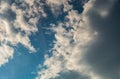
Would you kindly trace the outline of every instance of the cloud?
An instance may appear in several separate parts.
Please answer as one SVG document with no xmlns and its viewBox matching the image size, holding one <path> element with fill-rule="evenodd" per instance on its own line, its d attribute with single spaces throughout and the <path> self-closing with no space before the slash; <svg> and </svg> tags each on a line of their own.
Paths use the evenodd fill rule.
<svg viewBox="0 0 120 79">
<path fill-rule="evenodd" d="M 37 32 L 38 31 L 37 26 L 38 20 L 42 17 L 46 17 L 46 13 L 44 12 L 43 7 L 41 2 L 32 0 L 33 1 L 22 0 L 20 1 L 16 1 L 12 3 L 9 3 L 9 1 L 0 1 L 0 66 L 8 62 L 9 59 L 13 57 L 14 51 L 14 46 L 18 46 L 16 45 L 21 44 L 31 52 L 35 52 L 37 50 L 32 46 L 29 36 Z"/>
<path fill-rule="evenodd" d="M 120 25 L 119 21 L 120 13 L 120 1 L 118 0 L 90 0 L 83 6 L 84 10 L 80 15 L 75 9 L 74 11 L 71 7 L 71 10 L 67 10 L 68 14 L 65 18 L 68 21 L 60 22 L 56 25 L 52 23 L 52 29 L 55 33 L 55 39 L 53 47 L 51 51 L 52 52 L 52 56 L 46 55 L 45 57 L 45 61 L 43 65 L 38 73 L 38 77 L 35 79 L 73 79 L 73 77 L 76 79 L 119 79 L 120 77 L 120 65 L 119 61 L 120 59 L 119 55 L 120 49 L 119 51 L 120 43 L 119 45 L 120 40 L 119 36 L 120 32 Z M 57 4 L 57 1 L 56 3 L 53 4 Z"/>
<path fill-rule="evenodd" d="M 0 3 L 0 60 L 0 66 L 1 66 L 9 61 L 9 59 L 13 57 L 14 51 L 14 46 L 21 44 L 31 52 L 35 52 L 36 50 L 32 44 L 31 44 L 29 36 L 33 34 L 38 31 L 37 26 L 37 24 L 41 17 L 47 17 L 47 15 L 44 11 L 44 5 L 47 5 L 55 16 L 59 16 L 62 12 L 67 13 L 67 14 L 64 19 L 64 22 L 58 22 L 55 24 L 51 24 L 52 28 L 51 28 L 54 33 L 55 40 L 53 42 L 53 47 L 51 50 L 52 53 L 50 55 L 45 55 L 45 61 L 42 66 L 40 71 L 38 71 L 38 75 L 36 79 L 69 79 L 74 77 L 77 79 L 81 79 L 79 78 L 86 79 L 119 79 L 120 77 L 120 66 L 119 62 L 120 58 L 119 56 L 120 48 L 119 50 L 120 45 L 119 43 L 120 25 L 119 20 L 120 15 L 119 5 L 120 1 L 118 0 L 88 0 L 90 1 L 84 0 L 88 3 L 84 3 L 83 7 L 84 9 L 82 13 L 80 14 L 77 10 L 73 10 L 73 6 L 68 3 L 73 1 L 71 0 L 45 0 L 45 4 L 38 0 L 17 0 L 13 3 L 9 3 L 9 1 L 4 1 L 2 0 Z"/>
<path fill-rule="evenodd" d="M 90 67 L 91 65 L 92 70 L 97 74 L 98 74 L 102 77 L 104 77 L 101 79 L 119 79 L 120 77 L 120 66 L 119 59 L 120 61 L 119 57 L 120 53 L 119 55 L 120 50 L 118 49 L 120 45 L 120 44 L 117 44 L 120 42 L 119 39 L 120 39 L 119 36 L 120 32 L 117 30 L 120 30 L 119 25 L 120 27 L 120 23 L 118 22 L 120 19 L 117 17 L 120 17 L 119 12 L 120 14 L 120 7 L 119 9 L 120 5 L 119 7 L 120 1 L 118 0 L 105 0 L 107 1 L 101 0 L 96 0 L 96 2 L 95 2 L 93 7 L 91 9 L 87 14 L 89 21 L 90 19 L 90 24 L 92 27 L 92 28 L 96 29 L 99 33 L 100 34 L 98 42 L 93 44 L 93 45 L 89 51 L 89 52 L 86 57 L 87 62 Z M 108 14 L 106 15 L 108 16 L 101 16 L 97 10 L 104 10 L 104 8 L 105 8 Z"/>
<path fill-rule="evenodd" d="M 69 1 L 72 1 L 70 0 L 46 0 L 47 5 L 49 6 L 53 14 L 56 16 L 60 15 L 62 11 L 66 12 L 70 10 L 72 7 L 73 6 L 69 5 Z"/>
<path fill-rule="evenodd" d="M 65 79 L 71 78 L 73 79 L 74 76 L 76 76 L 76 79 L 81 79 L 79 78 L 88 79 L 99 79 L 99 76 L 98 76 L 90 70 L 89 66 L 87 66 L 83 59 L 85 54 L 89 48 L 89 47 L 96 38 L 97 34 L 97 32 L 93 30 L 92 29 L 89 25 L 89 21 L 87 15 L 86 17 L 86 11 L 90 10 L 87 8 L 89 7 L 84 7 L 85 11 L 85 13 L 83 10 L 83 13 L 79 14 L 76 10 L 72 10 L 68 11 L 68 15 L 64 18 L 68 20 L 64 22 L 59 22 L 58 25 L 52 24 L 52 29 L 55 33 L 55 38 L 54 45 L 51 51 L 52 51 L 52 56 L 49 57 L 47 54 L 45 57 L 45 61 L 43 65 L 45 68 L 41 69 L 38 73 L 38 77 L 35 79 L 58 79 L 56 78 Z M 91 1 L 87 4 L 85 5 L 90 5 L 91 3 Z"/>
<path fill-rule="evenodd" d="M 0 3 L 0 13 L 2 13 L 7 10 L 8 10 L 10 5 L 9 4 L 2 1 Z"/>
<path fill-rule="evenodd" d="M 97 12 L 95 13 L 97 13 L 102 17 L 104 18 L 105 17 L 109 15 L 110 11 L 111 10 L 113 5 L 114 5 L 114 2 L 118 1 L 116 0 L 108 0 L 104 1 L 96 1 L 94 4 L 94 9 L 91 9 Z M 102 4 L 104 6 L 99 5 Z"/>
<path fill-rule="evenodd" d="M 74 71 L 68 71 L 60 73 L 60 76 L 57 78 L 54 79 L 89 79 L 89 77 L 88 77 L 84 75 L 84 76 L 79 73 L 80 72 Z"/>
<path fill-rule="evenodd" d="M 4 44 L 5 45 L 1 45 L 0 48 L 0 60 L 1 58 L 0 62 L 0 66 L 3 64 L 8 62 L 8 59 L 13 57 L 14 48 L 13 50 L 13 48 L 9 46 Z"/>
</svg>

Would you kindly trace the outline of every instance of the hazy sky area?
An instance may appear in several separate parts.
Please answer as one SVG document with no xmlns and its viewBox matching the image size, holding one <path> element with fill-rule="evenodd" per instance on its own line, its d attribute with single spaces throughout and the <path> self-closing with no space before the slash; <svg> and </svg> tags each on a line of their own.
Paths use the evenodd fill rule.
<svg viewBox="0 0 120 79">
<path fill-rule="evenodd" d="M 0 0 L 0 79 L 120 79 L 120 0 Z"/>
</svg>

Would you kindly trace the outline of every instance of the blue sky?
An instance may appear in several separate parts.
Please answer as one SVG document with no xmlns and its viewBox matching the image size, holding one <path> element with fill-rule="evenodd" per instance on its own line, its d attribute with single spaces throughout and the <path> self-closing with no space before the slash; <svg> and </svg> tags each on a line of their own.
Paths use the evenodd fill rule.
<svg viewBox="0 0 120 79">
<path fill-rule="evenodd" d="M 119 21 L 120 13 L 120 0 L 0 0 L 0 79 L 120 79 L 120 62 L 119 64 L 120 57 L 119 50 L 120 44 L 120 25 Z"/>
</svg>

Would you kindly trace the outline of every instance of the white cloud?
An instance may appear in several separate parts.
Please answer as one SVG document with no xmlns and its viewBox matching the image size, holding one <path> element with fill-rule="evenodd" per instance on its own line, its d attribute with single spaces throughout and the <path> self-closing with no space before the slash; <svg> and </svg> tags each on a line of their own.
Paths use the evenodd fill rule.
<svg viewBox="0 0 120 79">
<path fill-rule="evenodd" d="M 91 79 L 99 79 L 100 77 L 98 76 L 90 70 L 90 66 L 89 68 L 85 63 L 83 59 L 84 57 L 84 55 L 87 51 L 91 43 L 94 42 L 95 38 L 96 38 L 97 32 L 93 31 L 91 27 L 90 28 L 89 24 L 90 26 L 88 18 L 86 15 L 86 13 L 90 8 L 86 5 L 91 5 L 91 1 L 84 5 L 87 7 L 84 7 L 85 11 L 84 13 L 84 10 L 82 14 L 80 14 L 75 10 L 73 10 L 69 11 L 67 17 L 66 15 L 66 19 L 70 20 L 67 22 L 57 24 L 59 25 L 54 25 L 54 23 L 52 29 L 55 33 L 55 38 L 54 45 L 52 51 L 52 55 L 51 57 L 45 56 L 45 61 L 43 65 L 43 68 L 45 65 L 45 68 L 44 69 L 39 71 L 38 73 L 38 77 L 35 79 L 55 79 L 60 76 L 60 73 L 70 71 L 74 71 L 78 72 L 78 74 L 82 75 L 87 76 Z"/>
<path fill-rule="evenodd" d="M 12 3 L 10 6 L 9 3 L 6 1 L 2 1 L 1 5 L 0 6 L 0 66 L 8 62 L 9 59 L 13 57 L 14 51 L 14 46 L 18 46 L 16 45 L 21 44 L 25 47 L 31 52 L 35 52 L 36 50 L 31 44 L 29 36 L 38 31 L 37 26 L 36 26 L 39 19 L 40 19 L 41 15 L 42 17 L 46 17 L 46 15 L 43 9 L 42 5 L 43 4 L 38 1 L 33 1 L 35 0 L 30 1 L 26 0 L 22 0 L 21 3 L 21 5 L 17 5 L 17 2 L 19 2 L 18 0 L 16 3 Z M 7 18 L 11 18 L 12 16 L 13 18 L 12 20 Z M 8 12 L 11 11 L 12 13 Z M 38 3 L 39 5 L 39 6 L 37 5 Z M 8 14 L 8 16 L 5 15 Z M 13 17 L 14 15 L 16 17 Z M 23 9 L 26 8 L 25 10 Z"/>
<path fill-rule="evenodd" d="M 0 13 L 2 13 L 7 10 L 9 9 L 10 5 L 9 4 L 4 2 L 5 1 L 1 1 L 0 4 Z"/>
<path fill-rule="evenodd" d="M 13 57 L 14 48 L 13 50 L 13 48 L 9 46 L 4 44 L 5 45 L 1 45 L 0 48 L 0 66 L 3 64 L 8 62 L 8 59 Z"/>
<path fill-rule="evenodd" d="M 65 12 L 69 11 L 72 7 L 73 6 L 69 5 L 68 1 L 72 1 L 70 0 L 46 0 L 47 5 L 51 8 L 52 13 L 56 16 L 57 16 L 61 13 L 62 9 L 63 6 L 63 11 Z"/>
</svg>

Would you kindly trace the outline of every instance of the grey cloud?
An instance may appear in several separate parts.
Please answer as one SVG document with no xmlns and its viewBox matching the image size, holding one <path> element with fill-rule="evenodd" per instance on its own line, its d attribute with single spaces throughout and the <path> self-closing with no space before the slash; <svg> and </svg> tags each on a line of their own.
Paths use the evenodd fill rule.
<svg viewBox="0 0 120 79">
<path fill-rule="evenodd" d="M 97 0 L 94 5 L 92 9 L 88 12 L 88 16 L 89 16 L 90 23 L 93 29 L 97 30 L 99 34 L 99 37 L 96 44 L 95 42 L 89 51 L 86 56 L 87 62 L 92 68 L 92 70 L 102 76 L 103 76 L 104 79 L 119 79 L 120 77 L 120 61 L 119 63 L 120 59 L 120 21 L 119 23 L 120 19 L 120 1 L 118 0 L 105 0 L 107 1 L 103 0 Z M 103 8 L 107 8 L 107 12 L 110 14 L 106 16 L 108 17 L 104 17 L 104 18 L 100 16 L 98 12 L 96 12 L 96 9 L 100 10 L 101 9 L 105 9 Z M 113 2 L 111 3 L 110 1 L 111 1 Z"/>
</svg>

